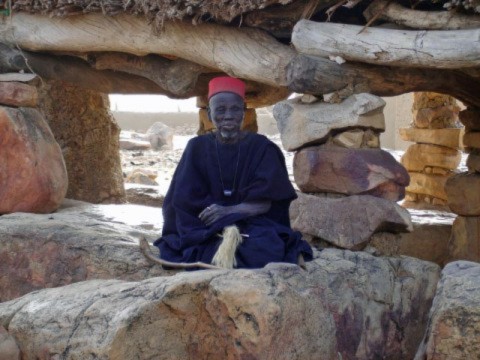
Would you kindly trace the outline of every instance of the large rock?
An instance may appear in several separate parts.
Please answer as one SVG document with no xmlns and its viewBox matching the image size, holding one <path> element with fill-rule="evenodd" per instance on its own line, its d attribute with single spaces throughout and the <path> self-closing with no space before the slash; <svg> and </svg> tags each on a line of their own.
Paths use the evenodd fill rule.
<svg viewBox="0 0 480 360">
<path fill-rule="evenodd" d="M 40 94 L 39 107 L 44 114 L 63 153 L 69 178 L 67 197 L 73 199 L 81 200 L 95 203 L 107 202 L 112 203 L 125 201 L 125 194 L 119 148 L 119 134 L 120 130 L 110 112 L 108 96 L 91 90 L 87 90 L 58 81 L 44 81 Z"/>
<path fill-rule="evenodd" d="M 413 172 L 409 174 L 410 176 L 410 183 L 406 190 L 408 192 L 426 195 L 444 200 L 447 200 L 447 194 L 445 191 L 445 185 L 450 176 L 446 175 L 438 175 L 419 173 Z"/>
<path fill-rule="evenodd" d="M 471 172 L 475 172 L 480 173 L 480 151 L 474 151 L 469 154 L 467 158 L 466 165 L 469 171 Z"/>
<path fill-rule="evenodd" d="M 423 342 L 416 355 L 415 360 L 429 359 L 433 360 L 448 359 L 480 359 L 480 264 L 466 261 L 459 261 L 448 264 L 443 271 L 430 312 L 428 327 Z"/>
<path fill-rule="evenodd" d="M 469 174 L 467 173 L 461 173 L 449 178 L 445 185 L 445 189 L 448 199 L 448 204 L 451 210 L 455 213 L 464 216 L 480 216 L 480 174 L 474 173 Z"/>
<path fill-rule="evenodd" d="M 56 210 L 60 205 L 67 191 L 68 182 L 66 169 L 61 150 L 41 114 L 37 110 L 28 108 L 17 108 L 0 107 L 0 214 L 15 212 L 25 212 L 48 213 Z"/>
<path fill-rule="evenodd" d="M 333 199 L 298 193 L 299 197 L 292 203 L 290 209 L 291 227 L 305 234 L 320 238 L 338 247 L 349 249 L 360 249 L 366 246 L 374 233 L 382 231 L 393 232 L 404 232 L 414 230 L 407 210 L 401 207 L 394 202 L 366 195 L 362 196 L 351 196 L 337 199 Z"/>
<path fill-rule="evenodd" d="M 386 104 L 383 99 L 373 95 L 364 93 L 351 96 L 339 104 L 321 103 L 305 104 L 301 102 L 300 98 L 293 99 L 280 102 L 274 106 L 273 111 L 281 137 L 282 143 L 284 148 L 289 151 L 294 151 L 308 144 L 316 144 L 324 142 L 330 135 L 332 131 L 338 132 L 341 130 L 354 127 L 358 128 L 371 129 L 381 132 L 385 130 L 385 122 L 383 113 L 383 109 Z"/>
<path fill-rule="evenodd" d="M 152 240 L 159 236 L 161 228 L 161 210 L 132 205 L 94 205 L 68 200 L 59 211 L 50 215 L 39 215 L 19 213 L 2 216 L 0 230 L 0 302 L 15 298 L 35 290 L 50 287 L 55 287 L 90 279 L 112 279 L 141 280 L 149 277 L 176 273 L 163 270 L 157 265 L 150 264 L 139 251 L 136 237 L 143 235 Z"/>
<path fill-rule="evenodd" d="M 435 210 L 417 210 L 408 208 L 411 217 L 413 225 L 413 231 L 408 233 L 396 233 L 381 232 L 373 235 L 368 246 L 368 251 L 372 251 L 378 256 L 409 256 L 436 263 L 442 266 L 449 260 L 449 244 L 452 227 L 456 215 L 451 213 Z"/>
<path fill-rule="evenodd" d="M 161 122 L 156 122 L 149 127 L 148 131 L 147 129 L 146 135 L 150 143 L 151 147 L 155 150 L 159 150 L 163 148 L 168 149 L 173 149 L 173 137 L 174 133 L 172 128 Z"/>
<path fill-rule="evenodd" d="M 0 104 L 9 106 L 22 107 L 33 107 L 37 106 L 38 100 L 38 92 L 34 86 L 18 82 L 6 82 L 0 81 Z"/>
<path fill-rule="evenodd" d="M 480 217 L 466 217 L 458 216 L 455 220 L 453 224 L 451 236 L 449 244 L 450 260 L 466 260 L 480 262 Z"/>
<path fill-rule="evenodd" d="M 304 192 L 333 192 L 351 195 L 356 194 L 370 194 L 396 201 L 402 199 L 404 195 L 404 188 L 409 184 L 409 175 L 403 166 L 399 164 L 391 154 L 381 149 L 352 149 L 330 145 L 323 145 L 314 147 L 307 147 L 297 152 L 294 157 L 293 170 L 295 181 L 300 190 Z"/>
<path fill-rule="evenodd" d="M 458 113 L 459 109 L 456 105 L 454 106 L 441 106 L 433 108 L 423 108 L 418 110 L 414 110 L 413 113 L 414 120 L 413 123 L 415 127 L 422 129 L 432 129 L 453 128 L 458 127 Z"/>
<path fill-rule="evenodd" d="M 412 110 L 417 110 L 425 108 L 434 108 L 448 106 L 456 106 L 456 100 L 451 96 L 443 94 L 432 92 L 414 92 L 413 97 L 414 95 L 414 101 Z"/>
<path fill-rule="evenodd" d="M 399 131 L 400 136 L 403 140 L 418 143 L 438 145 L 447 147 L 452 148 L 459 148 L 460 144 L 460 137 L 461 129 L 457 128 L 433 129 L 405 128 L 400 128 Z"/>
<path fill-rule="evenodd" d="M 286 359 L 369 359 L 376 358 L 407 359 L 412 358 L 425 330 L 426 319 L 439 276 L 439 266 L 410 258 L 377 258 L 367 254 L 332 249 L 323 251 L 318 258 L 307 264 L 307 272 L 292 264 L 271 264 L 260 270 L 207 271 L 179 274 L 170 278 L 160 277 L 139 282 L 107 281 L 89 281 L 60 288 L 40 291 L 0 305 L 0 322 L 16 340 L 25 360 L 41 358 L 96 359 Z"/>
<path fill-rule="evenodd" d="M 460 163 L 461 159 L 461 152 L 458 150 L 442 146 L 427 144 L 414 144 L 409 146 L 407 150 L 402 157 L 401 160 L 402 165 L 409 171 L 419 172 L 423 171 L 426 167 L 437 167 L 452 170 L 456 169 Z"/>
</svg>

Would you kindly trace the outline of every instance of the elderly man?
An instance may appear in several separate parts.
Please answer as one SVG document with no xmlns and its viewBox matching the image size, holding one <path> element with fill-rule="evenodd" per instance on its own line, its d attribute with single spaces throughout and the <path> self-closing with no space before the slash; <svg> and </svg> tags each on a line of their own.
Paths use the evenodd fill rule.
<svg viewBox="0 0 480 360">
<path fill-rule="evenodd" d="M 209 85 L 209 100 L 208 115 L 216 128 L 216 132 L 194 138 L 189 142 L 179 163 L 166 196 L 163 207 L 164 225 L 161 237 L 154 243 L 160 250 L 160 258 L 173 262 L 201 262 L 229 268 L 260 268 L 271 262 L 298 263 L 312 258 L 312 249 L 301 237 L 301 233 L 291 230 L 289 223 L 289 204 L 296 196 L 288 177 L 283 155 L 278 147 L 264 136 L 241 131 L 245 108 L 245 85 L 241 80 L 228 77 L 220 77 L 212 80 Z"/>
</svg>

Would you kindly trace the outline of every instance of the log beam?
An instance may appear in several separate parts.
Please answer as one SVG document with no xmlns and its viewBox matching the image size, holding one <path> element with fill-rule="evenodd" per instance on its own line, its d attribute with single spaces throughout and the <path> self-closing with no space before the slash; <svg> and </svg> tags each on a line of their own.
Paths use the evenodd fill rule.
<svg viewBox="0 0 480 360">
<path fill-rule="evenodd" d="M 380 96 L 393 96 L 414 91 L 430 91 L 452 95 L 466 104 L 480 106 L 480 99 L 478 95 L 480 91 L 480 80 L 471 77 L 460 71 L 388 67 L 357 63 L 346 63 L 341 65 L 327 59 L 299 54 L 290 64 L 287 73 L 290 91 L 320 95 L 336 92 L 340 98 L 345 98 L 355 93 L 367 92 Z"/>
<path fill-rule="evenodd" d="M 395 23 L 399 25 L 414 29 L 433 30 L 448 30 L 471 29 L 480 28 L 480 16 L 472 15 L 466 15 L 453 11 L 420 11 L 407 8 L 393 1 L 383 0 L 376 0 L 369 5 L 363 14 L 368 21 L 376 17 L 380 19 Z"/>
<path fill-rule="evenodd" d="M 89 51 L 108 52 L 112 51 L 128 53 L 141 56 L 152 53 L 173 55 L 234 76 L 255 81 L 274 86 L 284 86 L 286 82 L 285 68 L 295 54 L 293 49 L 280 43 L 265 32 L 258 29 L 229 27 L 213 24 L 203 24 L 195 26 L 184 22 L 167 22 L 160 33 L 156 34 L 144 18 L 123 14 L 113 17 L 94 14 L 65 18 L 53 18 L 38 14 L 16 13 L 13 17 L 0 19 L 0 41 L 17 45 L 23 49 L 35 51 L 66 52 L 82 52 Z"/>
<path fill-rule="evenodd" d="M 292 36 L 292 43 L 300 53 L 322 57 L 339 56 L 346 60 L 362 62 L 380 65 L 388 65 L 406 67 L 443 68 L 455 69 L 480 66 L 480 29 L 464 30 L 428 31 L 418 31 L 396 30 L 381 28 L 365 28 L 361 26 L 331 23 L 319 23 L 301 19 L 295 26 Z"/>
</svg>

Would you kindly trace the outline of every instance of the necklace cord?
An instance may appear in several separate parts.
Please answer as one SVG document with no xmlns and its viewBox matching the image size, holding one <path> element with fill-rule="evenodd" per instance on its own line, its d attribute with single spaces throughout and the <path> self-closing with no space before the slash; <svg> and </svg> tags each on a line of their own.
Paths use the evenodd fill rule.
<svg viewBox="0 0 480 360">
<path fill-rule="evenodd" d="M 234 176 L 232 188 L 231 190 L 226 190 L 224 185 L 223 176 L 222 170 L 220 162 L 220 157 L 218 149 L 218 140 L 214 138 L 217 156 L 217 161 L 219 169 L 220 175 L 220 179 L 222 187 L 223 192 L 225 196 L 230 196 L 232 195 L 235 188 L 238 170 L 239 165 L 240 153 L 240 140 L 238 141 L 237 162 L 236 164 Z"/>
</svg>

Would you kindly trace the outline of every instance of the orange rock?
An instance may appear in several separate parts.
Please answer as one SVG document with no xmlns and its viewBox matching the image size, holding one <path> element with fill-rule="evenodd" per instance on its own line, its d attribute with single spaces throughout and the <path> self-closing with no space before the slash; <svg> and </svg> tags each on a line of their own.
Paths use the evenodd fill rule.
<svg viewBox="0 0 480 360">
<path fill-rule="evenodd" d="M 402 165 L 409 171 L 419 172 L 423 171 L 428 167 L 435 167 L 453 170 L 457 168 L 461 160 L 461 154 L 458 150 L 442 146 L 427 144 L 414 144 L 409 146 L 407 150 L 402 157 L 401 160 Z"/>
<path fill-rule="evenodd" d="M 4 107 L 0 107 L 0 152 L 0 214 L 16 212 L 24 212 L 47 213 L 54 211 L 59 207 L 65 196 L 68 184 L 67 174 L 61 150 L 41 114 L 36 109 L 21 108 L 17 109 Z"/>
<path fill-rule="evenodd" d="M 38 102 L 38 95 L 37 91 L 35 87 L 27 84 L 16 82 L 0 82 L 0 104 L 13 106 L 18 107 L 35 107 Z"/>
<path fill-rule="evenodd" d="M 480 174 L 476 173 L 462 173 L 449 178 L 445 185 L 445 189 L 447 196 L 448 204 L 452 212 L 464 216 L 480 216 Z"/>
<path fill-rule="evenodd" d="M 434 108 L 425 108 L 413 111 L 414 123 L 415 127 L 424 129 L 425 128 L 432 129 L 451 128 L 455 128 L 457 124 L 458 120 L 458 114 L 459 108 L 456 106 L 441 106 Z"/>
</svg>

